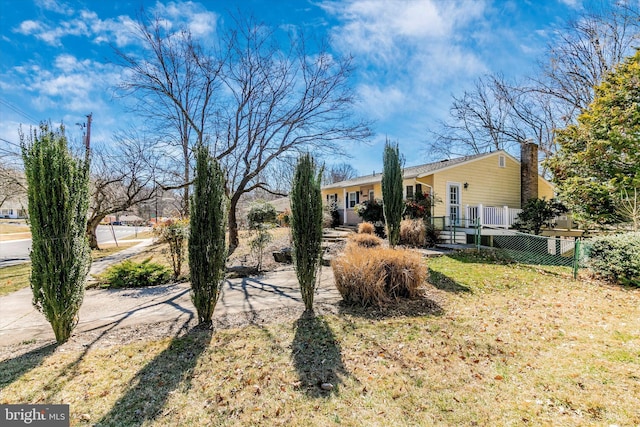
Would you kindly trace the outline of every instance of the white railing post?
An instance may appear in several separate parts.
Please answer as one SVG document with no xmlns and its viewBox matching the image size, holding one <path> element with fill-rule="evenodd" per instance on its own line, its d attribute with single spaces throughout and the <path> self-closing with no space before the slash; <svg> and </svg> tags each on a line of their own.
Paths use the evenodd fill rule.
<svg viewBox="0 0 640 427">
<path fill-rule="evenodd" d="M 343 193 L 344 211 L 344 219 L 343 224 L 346 225 L 347 225 L 348 217 L 348 212 L 347 214 L 348 207 L 347 194 L 347 190 L 345 189 L 343 189 Z"/>
<path fill-rule="evenodd" d="M 504 228 L 507 229 L 508 229 L 510 225 L 509 222 L 509 210 L 508 206 L 504 206 L 503 208 L 504 214 L 503 212 L 504 218 L 503 217 L 504 224 Z"/>
<path fill-rule="evenodd" d="M 482 227 L 484 222 L 483 223 L 484 219 L 483 220 L 484 214 L 483 209 L 484 209 L 482 204 L 478 204 L 478 215 L 477 222 L 479 227 Z"/>
</svg>

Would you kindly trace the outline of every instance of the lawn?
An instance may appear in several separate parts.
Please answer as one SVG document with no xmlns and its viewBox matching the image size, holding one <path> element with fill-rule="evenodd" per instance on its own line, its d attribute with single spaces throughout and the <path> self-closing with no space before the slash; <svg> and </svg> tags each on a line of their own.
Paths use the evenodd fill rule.
<svg viewBox="0 0 640 427">
<path fill-rule="evenodd" d="M 3 296 L 25 287 L 29 286 L 29 277 L 31 270 L 31 263 L 29 262 L 12 266 L 0 268 L 0 296 Z M 92 250 L 92 257 L 94 260 L 114 254 L 136 244 L 135 242 L 121 242 L 117 247 L 115 244 L 105 245 L 99 250 Z"/>
<path fill-rule="evenodd" d="M 401 303 L 385 310 L 367 310 L 336 306 L 315 317 L 298 317 L 234 329 L 193 330 L 183 336 L 80 351 L 49 346 L 0 362 L 0 403 L 70 403 L 72 425 L 177 425 L 186 426 L 219 425 L 355 426 L 456 425 L 640 425 L 640 290 L 610 286 L 585 278 L 574 282 L 568 269 L 502 265 L 471 255 L 457 255 L 428 260 L 432 280 L 424 300 Z"/>
</svg>

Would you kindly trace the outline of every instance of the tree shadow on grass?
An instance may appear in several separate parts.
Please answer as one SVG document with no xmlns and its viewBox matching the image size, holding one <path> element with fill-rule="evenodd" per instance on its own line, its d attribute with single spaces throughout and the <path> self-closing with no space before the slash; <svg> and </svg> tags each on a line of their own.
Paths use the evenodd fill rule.
<svg viewBox="0 0 640 427">
<path fill-rule="evenodd" d="M 57 347 L 57 344 L 49 344 L 30 351 L 17 357 L 0 362 L 0 389 L 4 388 L 15 381 L 25 373 L 41 365 L 45 358 L 54 353 Z"/>
<path fill-rule="evenodd" d="M 341 348 L 335 335 L 324 318 L 317 316 L 312 311 L 305 311 L 295 324 L 295 334 L 292 345 L 292 359 L 302 387 L 307 395 L 314 398 L 330 396 L 339 392 L 339 385 L 343 382 L 342 377 L 350 375 L 343 364 Z M 328 388 L 327 383 L 333 387 Z M 326 389 L 322 388 L 324 383 Z"/>
<path fill-rule="evenodd" d="M 429 275 L 428 278 L 428 282 L 435 287 L 441 290 L 454 293 L 471 293 L 472 291 L 470 288 L 457 282 L 450 277 L 442 273 L 429 268 L 428 271 Z"/>
<path fill-rule="evenodd" d="M 115 403 L 111 409 L 96 425 L 105 426 L 138 426 L 159 420 L 163 414 L 163 409 L 171 393 L 180 388 L 184 387 L 189 388 L 194 369 L 199 358 L 209 345 L 212 338 L 212 330 L 207 328 L 194 328 L 184 336 L 173 339 L 167 348 L 141 369 L 131 381 L 129 390 Z"/>
</svg>

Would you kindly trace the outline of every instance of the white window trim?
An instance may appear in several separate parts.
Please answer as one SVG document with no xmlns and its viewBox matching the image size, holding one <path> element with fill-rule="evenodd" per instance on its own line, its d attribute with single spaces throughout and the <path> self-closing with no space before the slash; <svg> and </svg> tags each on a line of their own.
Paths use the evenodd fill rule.
<svg viewBox="0 0 640 427">
<path fill-rule="evenodd" d="M 450 210 L 451 205 L 450 188 L 454 186 L 458 188 L 458 202 L 456 205 L 458 208 L 458 219 L 461 220 L 462 218 L 462 205 L 463 207 L 462 198 L 462 187 L 461 183 L 457 182 L 446 182 L 446 218 L 451 218 L 450 215 L 451 215 Z"/>
<path fill-rule="evenodd" d="M 352 209 L 354 208 L 357 203 L 356 191 L 352 192 L 349 192 L 348 195 L 348 205 L 347 203 L 348 209 Z M 351 206 L 351 202 L 353 199 L 354 205 L 354 206 Z"/>
</svg>

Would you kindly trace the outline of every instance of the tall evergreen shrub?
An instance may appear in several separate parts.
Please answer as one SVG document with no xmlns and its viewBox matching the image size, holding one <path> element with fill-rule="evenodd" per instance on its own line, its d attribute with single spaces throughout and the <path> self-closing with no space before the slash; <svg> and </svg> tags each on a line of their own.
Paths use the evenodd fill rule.
<svg viewBox="0 0 640 427">
<path fill-rule="evenodd" d="M 63 125 L 54 131 L 48 123 L 41 123 L 38 129 L 32 130 L 27 138 L 21 134 L 21 146 L 28 188 L 28 206 L 32 237 L 31 263 L 32 267 L 30 282 L 35 307 L 42 312 L 51 325 L 58 343 L 63 343 L 67 341 L 78 321 L 78 313 L 83 300 L 86 281 L 91 262 L 90 250 L 86 234 L 86 221 L 89 202 L 89 155 L 88 150 L 84 160 L 77 159 L 70 153 Z"/>
<path fill-rule="evenodd" d="M 321 253 L 323 210 L 321 191 L 321 183 L 322 171 L 317 169 L 313 157 L 307 153 L 298 160 L 291 192 L 291 208 L 292 212 L 291 225 L 293 244 L 293 257 L 297 276 L 306 310 L 312 310 L 317 275 L 321 264 Z"/>
<path fill-rule="evenodd" d="M 198 146 L 196 156 L 196 170 L 193 193 L 191 201 L 190 233 L 188 246 L 189 250 L 189 263 L 192 292 L 191 297 L 198 314 L 199 323 L 210 323 L 220 293 L 222 281 L 224 277 L 226 254 L 225 237 L 228 203 L 224 190 L 225 178 L 219 164 L 206 147 Z"/>
<path fill-rule="evenodd" d="M 381 184 L 382 188 L 384 217 L 386 222 L 390 247 L 394 247 L 399 243 L 400 237 L 400 224 L 404 210 L 403 193 L 403 181 L 399 149 L 397 144 L 393 145 L 387 140 L 383 155 L 383 172 Z"/>
</svg>

